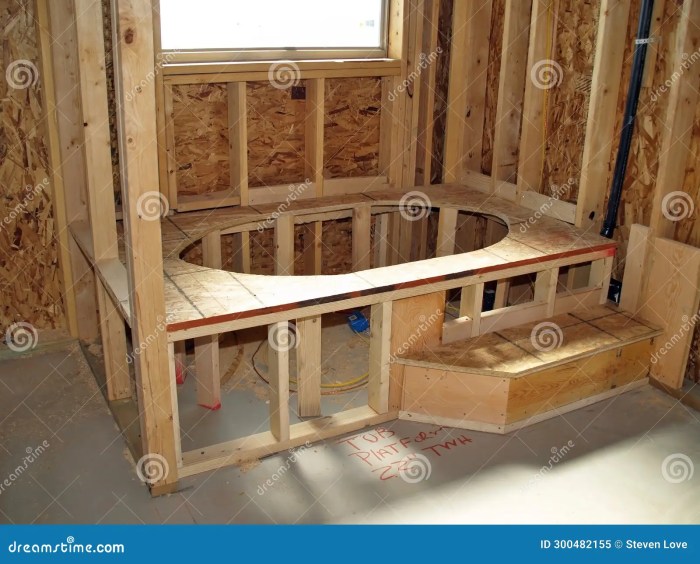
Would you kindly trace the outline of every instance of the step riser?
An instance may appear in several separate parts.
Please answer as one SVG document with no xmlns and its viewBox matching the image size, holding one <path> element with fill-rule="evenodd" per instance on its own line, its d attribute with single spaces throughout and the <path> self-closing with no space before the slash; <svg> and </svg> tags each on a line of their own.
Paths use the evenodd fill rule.
<svg viewBox="0 0 700 564">
<path fill-rule="evenodd" d="M 407 419 L 429 421 L 467 429 L 504 433 L 539 420 L 545 414 L 555 415 L 570 406 L 589 401 L 598 401 L 627 389 L 629 385 L 647 381 L 652 345 L 651 338 L 586 357 L 517 377 L 492 376 L 420 366 L 405 366 L 402 412 Z"/>
</svg>

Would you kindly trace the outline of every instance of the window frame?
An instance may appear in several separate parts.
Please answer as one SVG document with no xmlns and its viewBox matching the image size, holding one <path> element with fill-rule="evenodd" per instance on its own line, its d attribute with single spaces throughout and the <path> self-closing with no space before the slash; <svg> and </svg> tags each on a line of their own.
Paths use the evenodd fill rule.
<svg viewBox="0 0 700 564">
<path fill-rule="evenodd" d="M 277 49 L 279 48 L 261 49 L 256 48 L 232 49 L 165 49 L 158 45 L 160 60 L 167 64 L 228 63 L 238 63 L 287 60 L 294 61 L 311 61 L 385 59 L 389 58 L 390 5 L 392 0 L 382 0 L 381 21 L 380 46 L 363 48 L 319 47 Z M 159 39 L 162 32 L 160 17 L 154 21 Z M 158 14 L 160 11 L 160 0 L 154 0 Z"/>
</svg>

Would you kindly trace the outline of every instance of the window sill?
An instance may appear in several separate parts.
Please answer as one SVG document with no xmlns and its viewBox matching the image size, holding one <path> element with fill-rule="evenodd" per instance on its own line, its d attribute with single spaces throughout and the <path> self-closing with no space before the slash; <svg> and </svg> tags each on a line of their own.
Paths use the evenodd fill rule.
<svg viewBox="0 0 700 564">
<path fill-rule="evenodd" d="M 309 73 L 308 79 L 327 72 L 331 77 L 348 71 L 355 75 L 362 72 L 362 76 L 391 76 L 400 74 L 401 63 L 399 59 L 380 58 L 378 59 L 323 59 L 319 60 L 275 61 L 217 62 L 193 63 L 169 63 L 162 66 L 163 76 L 185 76 L 205 74 L 222 75 L 228 75 L 242 73 L 264 73 L 273 72 L 282 65 L 299 73 L 299 79 L 307 78 L 305 74 Z"/>
</svg>

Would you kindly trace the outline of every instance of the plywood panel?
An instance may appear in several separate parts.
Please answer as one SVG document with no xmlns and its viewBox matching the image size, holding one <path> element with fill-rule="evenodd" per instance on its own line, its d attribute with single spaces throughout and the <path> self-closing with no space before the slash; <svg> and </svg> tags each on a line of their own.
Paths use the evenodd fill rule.
<svg viewBox="0 0 700 564">
<path fill-rule="evenodd" d="M 644 341 L 626 347 L 618 358 L 616 350 L 608 351 L 578 362 L 571 362 L 540 372 L 511 380 L 507 412 L 507 422 L 510 423 L 533 416 L 631 382 L 645 378 L 648 373 L 648 364 L 639 361 L 648 357 L 650 349 L 650 341 Z"/>
<path fill-rule="evenodd" d="M 368 176 L 379 175 L 380 112 L 381 106 L 381 82 L 378 77 L 326 79 L 325 94 L 324 154 L 324 173 L 327 178 Z"/>
<path fill-rule="evenodd" d="M 508 397 L 509 380 L 505 379 L 464 373 L 457 374 L 443 370 L 412 366 L 406 366 L 404 376 L 404 396 L 402 410 L 410 412 L 457 420 L 474 420 L 495 424 L 504 424 Z"/>
</svg>

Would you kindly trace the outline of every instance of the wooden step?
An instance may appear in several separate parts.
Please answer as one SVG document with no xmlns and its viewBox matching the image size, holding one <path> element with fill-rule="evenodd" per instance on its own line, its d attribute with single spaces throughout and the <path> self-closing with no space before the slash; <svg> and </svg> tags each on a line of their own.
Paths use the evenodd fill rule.
<svg viewBox="0 0 700 564">
<path fill-rule="evenodd" d="M 449 425 L 455 427 L 504 433 L 623 392 L 647 381 L 653 341 L 663 331 L 615 307 L 606 305 L 578 311 L 405 355 L 394 361 L 404 366 L 404 390 L 401 418 Z"/>
</svg>

